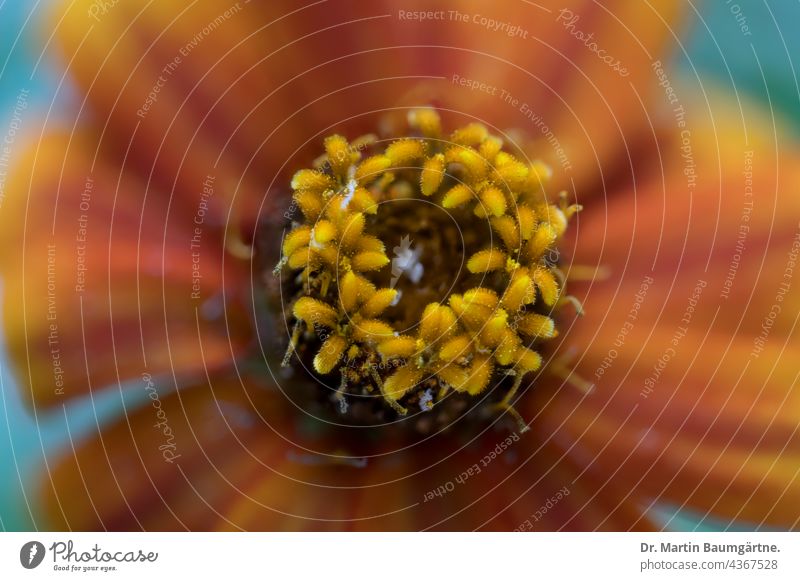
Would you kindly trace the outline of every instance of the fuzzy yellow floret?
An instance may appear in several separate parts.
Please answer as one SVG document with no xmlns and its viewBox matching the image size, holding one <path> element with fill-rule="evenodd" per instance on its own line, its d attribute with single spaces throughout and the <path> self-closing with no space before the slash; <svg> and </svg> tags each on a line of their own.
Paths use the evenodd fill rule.
<svg viewBox="0 0 800 581">
<path fill-rule="evenodd" d="M 491 218 L 491 226 L 501 239 L 508 250 L 513 251 L 518 249 L 521 241 L 520 239 L 519 228 L 516 221 L 511 216 L 505 215 Z"/>
<path fill-rule="evenodd" d="M 338 317 L 336 311 L 328 304 L 316 299 L 308 297 L 302 297 L 295 303 L 293 311 L 294 316 L 312 326 L 320 325 L 331 328 L 336 326 Z"/>
<path fill-rule="evenodd" d="M 314 367 L 317 372 L 323 374 L 330 373 L 335 367 L 341 358 L 348 345 L 347 339 L 337 335 L 328 338 L 323 344 L 314 359 Z"/>
<path fill-rule="evenodd" d="M 435 110 L 428 108 L 421 108 L 410 111 L 408 117 L 409 125 L 418 130 L 427 138 L 437 138 L 441 136 L 441 120 L 439 115 Z"/>
<path fill-rule="evenodd" d="M 557 237 L 556 231 L 550 224 L 544 223 L 537 228 L 533 236 L 528 242 L 525 248 L 525 258 L 529 261 L 535 261 L 539 259 L 555 241 Z"/>
<path fill-rule="evenodd" d="M 488 187 L 481 191 L 479 198 L 481 203 L 476 205 L 475 210 L 475 215 L 481 218 L 489 216 L 499 217 L 506 213 L 507 204 L 505 196 L 497 187 Z"/>
<path fill-rule="evenodd" d="M 439 352 L 439 356 L 442 361 L 448 363 L 467 354 L 471 346 L 471 338 L 467 335 L 461 335 L 451 339 L 444 343 Z"/>
<path fill-rule="evenodd" d="M 459 184 L 450 189 L 445 195 L 442 201 L 442 206 L 447 209 L 452 209 L 460 206 L 468 202 L 473 199 L 473 192 L 467 185 Z"/>
<path fill-rule="evenodd" d="M 487 249 L 476 253 L 468 260 L 467 267 L 471 273 L 483 273 L 501 269 L 504 267 L 507 257 L 505 253 L 496 249 Z"/>
<path fill-rule="evenodd" d="M 488 130 L 485 125 L 478 123 L 471 123 L 464 127 L 456 130 L 451 134 L 451 141 L 460 145 L 470 146 L 479 145 L 489 135 Z"/>
<path fill-rule="evenodd" d="M 383 172 L 390 167 L 392 163 L 390 159 L 384 155 L 376 155 L 362 161 L 359 165 L 355 173 L 355 178 L 359 184 L 363 185 L 372 181 L 380 177 Z"/>
<path fill-rule="evenodd" d="M 393 142 L 386 148 L 385 156 L 390 159 L 392 166 L 397 167 L 406 166 L 425 156 L 425 146 L 424 142 L 414 139 L 402 139 Z"/>
<path fill-rule="evenodd" d="M 357 247 L 364 230 L 366 223 L 365 215 L 361 213 L 355 213 L 348 217 L 343 224 L 340 239 L 340 249 L 344 254 L 353 251 Z"/>
<path fill-rule="evenodd" d="M 311 239 L 311 228 L 308 226 L 300 226 L 290 232 L 285 236 L 283 246 L 283 253 L 286 257 L 292 255 L 297 249 L 308 245 Z"/>
<path fill-rule="evenodd" d="M 549 269 L 543 268 L 539 268 L 533 271 L 533 279 L 542 297 L 543 302 L 549 306 L 553 306 L 557 301 L 559 294 L 559 290 L 558 285 L 553 274 Z"/>
<path fill-rule="evenodd" d="M 337 232 L 336 226 L 328 220 L 320 220 L 315 225 L 313 231 L 313 239 L 316 244 L 320 245 L 324 245 L 330 242 L 336 238 Z"/>
<path fill-rule="evenodd" d="M 469 370 L 469 374 L 467 379 L 461 386 L 460 391 L 465 391 L 471 395 L 477 395 L 483 391 L 489 384 L 492 375 L 494 370 L 494 365 L 489 357 L 478 355 L 473 360 Z"/>
<path fill-rule="evenodd" d="M 521 205 L 516 208 L 517 214 L 517 219 L 520 235 L 523 241 L 528 240 L 534 233 L 536 225 L 536 214 L 530 207 Z"/>
<path fill-rule="evenodd" d="M 395 332 L 393 327 L 387 323 L 378 319 L 366 319 L 353 322 L 353 334 L 356 339 L 362 341 L 381 341 L 393 337 Z"/>
<path fill-rule="evenodd" d="M 324 204 L 322 196 L 317 193 L 309 191 L 299 191 L 294 194 L 294 199 L 307 221 L 313 223 L 318 219 L 322 212 Z"/>
<path fill-rule="evenodd" d="M 295 173 L 291 183 L 292 188 L 297 191 L 306 191 L 320 194 L 329 189 L 333 188 L 335 184 L 334 180 L 328 175 L 320 171 L 308 169 L 303 169 Z"/>
<path fill-rule="evenodd" d="M 519 320 L 517 327 L 518 331 L 532 338 L 551 338 L 556 336 L 555 324 L 554 320 L 549 317 L 535 313 L 528 313 Z"/>
<path fill-rule="evenodd" d="M 510 310 L 517 311 L 523 306 L 534 302 L 536 296 L 534 283 L 530 276 L 525 272 L 519 272 L 514 275 L 502 298 L 503 305 Z"/>
<path fill-rule="evenodd" d="M 325 153 L 314 162 L 314 168 L 297 171 L 292 178 L 293 197 L 306 222 L 295 225 L 283 240 L 281 266 L 301 271 L 295 280 L 303 287 L 291 310 L 297 322 L 286 361 L 294 352 L 314 354 L 313 367 L 318 374 L 331 374 L 347 359 L 337 398 L 360 389 L 362 394 L 380 390 L 387 404 L 403 415 L 407 410 L 397 401 L 413 393 L 423 410 L 432 408 L 451 389 L 477 396 L 495 380 L 502 385 L 506 374 L 517 378 L 500 405 L 506 410 L 524 375 L 542 368 L 542 356 L 529 345 L 558 335 L 554 320 L 545 313 L 545 307 L 560 307 L 562 290 L 556 277 L 558 253 L 551 252 L 580 206 L 568 204 L 565 192 L 555 204 L 548 201 L 544 190 L 552 172 L 540 160 L 528 165 L 503 149 L 503 141 L 478 122 L 453 131 L 449 140 L 442 140 L 441 118 L 433 108 L 412 110 L 407 117 L 417 136 L 396 139 L 380 150 L 374 136 L 350 142 L 342 135 L 331 135 L 324 140 Z M 449 291 L 445 303 L 428 303 L 415 326 L 404 319 L 410 311 L 391 308 L 403 299 L 395 288 L 377 288 L 375 281 L 388 279 L 388 275 L 375 272 L 390 264 L 381 228 L 403 223 L 386 214 L 396 206 L 385 202 L 422 199 L 439 205 L 464 227 L 464 247 L 487 242 L 491 247 L 471 254 L 467 261 L 463 295 Z M 298 348 L 300 342 L 325 335 L 316 351 Z M 380 360 L 406 362 L 392 373 L 379 369 Z M 491 240 L 482 239 L 473 215 L 487 223 Z M 372 154 L 361 160 L 361 148 L 369 148 Z M 415 330 L 404 335 L 396 325 Z M 324 333 L 306 332 L 322 326 Z"/>
<path fill-rule="evenodd" d="M 362 307 L 360 311 L 364 316 L 371 317 L 375 317 L 383 313 L 393 302 L 397 295 L 397 290 L 389 288 L 385 288 L 377 291 Z"/>
<path fill-rule="evenodd" d="M 397 357 L 401 357 L 405 358 L 414 355 L 417 349 L 416 345 L 416 341 L 413 337 L 407 336 L 399 336 L 382 341 L 378 346 L 378 352 L 384 357 L 388 358 Z"/>
<path fill-rule="evenodd" d="M 352 268 L 359 272 L 367 272 L 381 269 L 390 262 L 389 258 L 383 253 L 367 251 L 369 252 L 362 252 L 355 255 L 352 260 Z"/>
<path fill-rule="evenodd" d="M 496 292 L 491 289 L 480 287 L 476 287 L 465 292 L 463 296 L 465 302 L 467 303 L 480 305 L 489 309 L 492 310 L 497 307 L 499 300 Z"/>
<path fill-rule="evenodd" d="M 398 368 L 385 382 L 383 386 L 385 396 L 395 401 L 401 398 L 403 395 L 416 386 L 419 381 L 423 376 L 422 372 L 411 364 Z"/>
<path fill-rule="evenodd" d="M 347 140 L 342 135 L 333 135 L 326 138 L 324 142 L 327 158 L 333 172 L 341 178 L 346 177 L 350 166 L 358 159 L 358 154 L 351 149 Z"/>
<path fill-rule="evenodd" d="M 426 196 L 431 196 L 438 190 L 444 178 L 445 168 L 444 155 L 438 154 L 425 161 L 421 174 L 420 181 L 420 189 L 422 194 Z"/>
</svg>

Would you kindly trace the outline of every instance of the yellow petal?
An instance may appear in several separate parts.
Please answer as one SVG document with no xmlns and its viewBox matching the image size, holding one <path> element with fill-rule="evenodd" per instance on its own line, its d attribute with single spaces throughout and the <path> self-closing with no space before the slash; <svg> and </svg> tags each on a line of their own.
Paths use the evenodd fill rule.
<svg viewBox="0 0 800 581">
<path fill-rule="evenodd" d="M 339 297 L 343 308 L 346 312 L 350 313 L 354 312 L 359 301 L 359 284 L 357 275 L 350 270 L 341 277 L 339 284 Z"/>
<path fill-rule="evenodd" d="M 517 207 L 517 219 L 519 226 L 520 235 L 523 241 L 528 240 L 533 235 L 536 224 L 536 213 L 528 206 L 521 205 Z"/>
<path fill-rule="evenodd" d="M 330 270 L 335 271 L 337 267 L 337 263 L 339 258 L 339 251 L 336 245 L 329 245 L 318 250 L 310 249 L 315 252 L 311 257 L 310 265 L 316 267 L 321 260 Z"/>
<path fill-rule="evenodd" d="M 518 161 L 511 156 L 509 156 L 511 159 L 499 167 L 495 168 L 496 179 L 500 184 L 512 191 L 519 192 L 524 188 L 529 176 L 529 168 L 523 163 Z"/>
<path fill-rule="evenodd" d="M 528 191 L 537 192 L 542 191 L 552 176 L 552 169 L 546 164 L 540 160 L 536 160 L 531 165 L 526 182 L 526 187 Z"/>
<path fill-rule="evenodd" d="M 362 235 L 358 242 L 356 250 L 360 252 L 366 251 L 384 253 L 385 251 L 385 246 L 382 241 L 376 237 L 369 235 Z"/>
<path fill-rule="evenodd" d="M 457 157 L 458 161 L 463 165 L 467 172 L 468 179 L 475 183 L 482 181 L 486 177 L 487 171 L 487 164 L 485 159 L 476 151 L 470 148 L 462 148 L 459 152 Z"/>
<path fill-rule="evenodd" d="M 378 202 L 366 188 L 361 187 L 357 187 L 350 202 L 350 208 L 356 211 L 372 215 L 376 214 L 378 209 Z"/>
<path fill-rule="evenodd" d="M 500 343 L 509 327 L 508 316 L 506 310 L 500 309 L 488 320 L 481 333 L 481 340 L 484 345 L 491 348 L 497 347 Z"/>
<path fill-rule="evenodd" d="M 426 307 L 422 315 L 420 323 L 419 334 L 420 338 L 427 344 L 432 344 L 441 338 L 449 334 L 456 327 L 456 315 L 449 307 L 441 305 L 438 303 L 430 303 Z"/>
<path fill-rule="evenodd" d="M 450 296 L 449 303 L 454 312 L 471 330 L 476 331 L 481 329 L 492 315 L 492 310 L 476 303 L 472 303 L 464 300 L 463 296 L 455 294 Z"/>
<path fill-rule="evenodd" d="M 537 208 L 541 221 L 552 227 L 558 237 L 562 236 L 566 230 L 568 223 L 567 217 L 561 209 L 553 205 L 543 205 L 539 208 Z"/>
<path fill-rule="evenodd" d="M 295 269 L 300 269 L 310 265 L 314 266 L 318 264 L 320 256 L 315 250 L 307 246 L 296 249 L 289 257 L 287 263 L 290 268 Z"/>
<path fill-rule="evenodd" d="M 491 162 L 493 161 L 502 148 L 503 144 L 503 140 L 495 136 L 488 136 L 480 145 L 479 152 L 483 157 Z"/>
<path fill-rule="evenodd" d="M 455 364 L 450 364 L 439 368 L 436 372 L 437 377 L 451 386 L 454 390 L 461 390 L 468 377 L 467 370 Z"/>
<path fill-rule="evenodd" d="M 467 380 L 461 387 L 460 391 L 466 391 L 472 395 L 476 395 L 482 392 L 488 385 L 493 372 L 494 366 L 490 358 L 483 355 L 476 355 L 473 359 L 469 372 L 469 376 Z"/>
</svg>

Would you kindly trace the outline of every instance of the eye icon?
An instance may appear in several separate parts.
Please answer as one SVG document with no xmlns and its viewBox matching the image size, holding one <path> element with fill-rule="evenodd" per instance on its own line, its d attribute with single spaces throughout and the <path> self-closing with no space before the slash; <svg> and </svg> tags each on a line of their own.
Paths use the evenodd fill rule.
<svg viewBox="0 0 800 581">
<path fill-rule="evenodd" d="M 23 567 L 27 569 L 33 569 L 40 565 L 45 556 L 45 548 L 43 544 L 37 541 L 30 541 L 23 545 L 20 551 L 20 561 Z"/>
</svg>

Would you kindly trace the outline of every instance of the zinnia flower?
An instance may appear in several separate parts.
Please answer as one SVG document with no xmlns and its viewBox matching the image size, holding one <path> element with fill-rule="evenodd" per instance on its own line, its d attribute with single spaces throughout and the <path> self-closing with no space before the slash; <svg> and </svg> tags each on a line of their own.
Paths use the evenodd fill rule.
<svg viewBox="0 0 800 581">
<path fill-rule="evenodd" d="M 797 153 L 773 115 L 686 81 L 665 66 L 682 16 L 673 3 L 556 3 L 324 2 L 299 7 L 284 1 L 140 5 L 81 1 L 67 3 L 50 20 L 51 44 L 80 90 L 66 122 L 49 120 L 8 183 L 3 233 L 4 321 L 10 351 L 37 414 L 112 388 L 130 395 L 123 414 L 49 463 L 41 482 L 43 514 L 49 527 L 68 529 L 420 530 L 439 529 L 626 530 L 660 528 L 657 509 L 684 510 L 728 524 L 796 528 L 800 503 L 797 373 L 788 362 L 796 353 L 799 168 L 787 162 Z M 377 235 L 410 223 L 388 205 L 371 214 L 356 173 L 370 154 L 391 160 L 374 175 L 398 169 L 381 187 L 405 183 L 401 169 L 426 164 L 420 192 L 444 207 L 436 171 L 466 180 L 477 198 L 449 198 L 491 220 L 507 254 L 464 255 L 420 239 L 423 255 L 401 248 L 401 273 L 410 278 L 409 262 L 438 260 L 440 280 L 463 280 L 449 270 L 469 260 L 470 273 L 498 277 L 485 291 L 445 293 L 416 306 L 480 306 L 504 334 L 508 320 L 497 310 L 523 269 L 539 298 L 510 301 L 548 329 L 527 335 L 549 339 L 525 349 L 521 338 L 472 336 L 451 348 L 457 371 L 435 361 L 413 368 L 425 330 L 378 341 L 343 331 L 327 306 L 303 302 L 293 275 L 316 276 L 306 268 L 327 245 L 346 254 L 350 278 L 332 261 L 330 283 L 347 316 L 378 317 L 398 296 L 367 279 L 391 258 Z M 558 258 L 518 264 L 512 249 L 523 242 L 524 218 L 507 207 L 528 204 L 509 183 L 534 175 L 549 178 L 533 211 L 546 239 L 553 214 L 584 206 L 541 247 L 559 246 Z M 369 378 L 358 375 L 338 395 L 332 378 L 351 348 L 364 349 L 407 370 L 399 380 L 379 372 L 369 421 L 340 412 L 341 401 L 355 401 Z M 303 226 L 296 208 L 298 193 L 344 195 L 354 179 L 346 203 L 364 212 Z M 496 136 L 522 172 L 476 178 L 469 159 L 425 141 L 442 138 L 499 163 Z M 496 370 L 523 378 L 510 392 L 503 376 L 469 383 L 470 366 L 481 356 Z M 447 130 L 432 135 L 405 119 L 436 110 Z M 327 359 L 313 333 L 315 316 L 334 332 Z M 456 397 L 418 390 L 422 369 Z M 449 129 L 486 127 L 479 140 L 458 142 Z M 327 150 L 317 173 L 297 174 Z M 585 316 L 565 304 L 565 283 Z"/>
</svg>

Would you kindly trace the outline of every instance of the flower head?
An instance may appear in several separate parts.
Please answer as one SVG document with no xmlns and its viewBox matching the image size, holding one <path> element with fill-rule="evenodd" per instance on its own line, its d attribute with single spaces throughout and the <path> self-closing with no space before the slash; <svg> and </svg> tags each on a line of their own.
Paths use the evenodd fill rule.
<svg viewBox="0 0 800 581">
<path fill-rule="evenodd" d="M 57 51 L 82 100 L 67 98 L 57 127 L 48 122 L 6 181 L 1 261 L 6 344 L 32 409 L 64 411 L 97 394 L 133 393 L 119 413 L 86 437 L 49 454 L 40 484 L 41 511 L 51 529 L 458 529 L 653 529 L 659 507 L 688 509 L 727 523 L 796 528 L 799 502 L 796 370 L 785 362 L 795 351 L 797 293 L 783 289 L 798 245 L 797 148 L 774 120 L 747 103 L 704 90 L 699 100 L 665 68 L 681 3 L 594 2 L 424 2 L 413 0 L 401 16 L 393 2 L 242 2 L 226 10 L 213 3 L 122 3 L 90 19 L 91 0 L 64 3 L 48 24 L 48 51 Z M 469 11 L 475 18 L 420 22 L 404 17 L 424 10 Z M 572 318 L 566 304 L 587 304 L 584 318 Z M 480 24 L 489 11 L 505 32 Z M 680 117 L 668 102 L 680 98 Z"/>
</svg>

